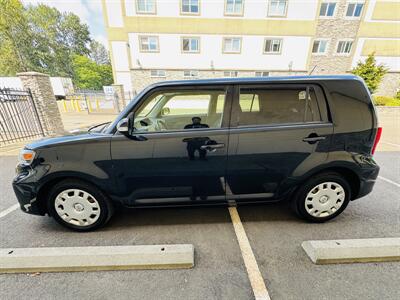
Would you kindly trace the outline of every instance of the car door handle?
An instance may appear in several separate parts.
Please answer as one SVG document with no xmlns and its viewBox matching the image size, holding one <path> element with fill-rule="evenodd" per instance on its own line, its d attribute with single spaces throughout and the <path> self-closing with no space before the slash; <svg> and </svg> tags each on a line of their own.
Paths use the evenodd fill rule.
<svg viewBox="0 0 400 300">
<path fill-rule="evenodd" d="M 327 138 L 324 136 L 319 136 L 316 134 L 310 134 L 308 137 L 304 138 L 303 137 L 303 142 L 308 142 L 310 144 L 314 144 L 319 141 L 324 140 Z"/>
<path fill-rule="evenodd" d="M 225 144 L 221 143 L 220 144 L 216 144 L 202 145 L 200 148 L 200 149 L 205 150 L 212 152 L 216 151 L 218 149 L 224 148 L 225 146 Z"/>
</svg>

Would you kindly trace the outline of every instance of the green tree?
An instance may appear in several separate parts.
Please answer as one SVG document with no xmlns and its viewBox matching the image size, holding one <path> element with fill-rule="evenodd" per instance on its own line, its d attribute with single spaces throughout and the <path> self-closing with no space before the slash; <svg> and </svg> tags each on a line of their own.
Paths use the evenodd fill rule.
<svg viewBox="0 0 400 300">
<path fill-rule="evenodd" d="M 24 7 L 19 0 L 0 0 L 0 74 L 9 75 L 15 75 L 16 72 L 21 71 L 26 71 L 32 69 L 34 64 L 30 57 L 30 51 L 33 47 L 32 36 L 24 11 Z"/>
<path fill-rule="evenodd" d="M 110 64 L 110 60 L 108 51 L 106 49 L 102 44 L 95 40 L 92 40 L 90 44 L 90 58 L 98 64 Z"/>
<path fill-rule="evenodd" d="M 20 0 L 0 0 L 0 68 L 0 74 L 11 75 L 21 71 L 34 71 L 43 72 L 53 76 L 73 76 L 72 59 L 74 55 L 90 55 L 89 43 L 91 42 L 89 30 L 87 25 L 81 23 L 79 17 L 71 13 L 61 13 L 57 9 L 41 4 L 34 6 L 30 5 L 25 7 L 21 4 Z"/>
<path fill-rule="evenodd" d="M 388 69 L 383 65 L 377 65 L 374 53 L 371 53 L 364 62 L 359 61 L 356 67 L 352 71 L 352 73 L 359 76 L 363 78 L 370 92 L 374 93 L 382 80 L 383 76 L 387 73 Z"/>
<path fill-rule="evenodd" d="M 40 62 L 37 68 L 44 72 L 54 76 L 73 76 L 72 59 L 74 55 L 88 55 L 90 52 L 88 46 L 91 40 L 87 24 L 81 24 L 79 17 L 71 13 L 60 13 L 57 9 L 41 4 L 34 6 L 27 6 L 26 13 L 30 28 L 34 32 L 34 36 L 37 43 L 36 51 L 35 53 Z"/>
<path fill-rule="evenodd" d="M 107 64 L 98 64 L 94 61 L 87 57 L 82 55 L 75 55 L 73 58 L 73 64 L 74 74 L 73 79 L 76 86 L 81 89 L 91 89 L 98 90 L 102 89 L 102 86 L 112 84 L 113 80 L 111 65 Z"/>
</svg>

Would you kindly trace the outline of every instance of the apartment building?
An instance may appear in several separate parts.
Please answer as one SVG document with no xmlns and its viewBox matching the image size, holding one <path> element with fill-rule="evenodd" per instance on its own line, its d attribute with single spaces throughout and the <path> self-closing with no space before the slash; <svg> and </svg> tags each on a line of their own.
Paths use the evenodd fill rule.
<svg viewBox="0 0 400 300">
<path fill-rule="evenodd" d="M 368 54 L 374 52 L 378 62 L 386 65 L 389 70 L 379 89 L 378 94 L 393 95 L 400 84 L 400 1 L 396 0 L 103 0 L 103 5 L 115 82 L 123 84 L 126 91 L 138 92 L 151 83 L 162 80 L 225 77 L 272 76 L 308 74 L 342 74 L 348 72 L 361 60 L 365 59 Z"/>
</svg>

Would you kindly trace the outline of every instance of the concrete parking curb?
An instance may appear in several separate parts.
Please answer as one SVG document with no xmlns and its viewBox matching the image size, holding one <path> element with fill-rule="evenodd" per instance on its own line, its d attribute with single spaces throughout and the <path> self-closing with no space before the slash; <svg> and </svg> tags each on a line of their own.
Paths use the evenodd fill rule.
<svg viewBox="0 0 400 300">
<path fill-rule="evenodd" d="M 112 270 L 145 269 L 169 269 L 192 268 L 194 265 L 194 247 L 190 244 L 180 244 L 178 245 L 161 245 L 127 246 L 67 247 L 51 248 L 18 248 L 0 249 L 0 273 L 53 272 L 89 271 Z"/>
<path fill-rule="evenodd" d="M 371 262 L 400 261 L 400 238 L 375 238 L 373 239 L 357 239 L 335 240 L 306 241 L 301 244 L 303 248 L 314 264 L 319 264 L 348 263 Z"/>
</svg>

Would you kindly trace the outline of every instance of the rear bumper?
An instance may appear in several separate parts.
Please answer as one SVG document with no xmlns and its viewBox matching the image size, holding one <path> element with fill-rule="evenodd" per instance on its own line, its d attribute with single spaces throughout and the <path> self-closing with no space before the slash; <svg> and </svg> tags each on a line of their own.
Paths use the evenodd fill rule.
<svg viewBox="0 0 400 300">
<path fill-rule="evenodd" d="M 375 165 L 374 168 L 368 168 L 367 170 L 363 170 L 363 171 L 360 178 L 360 186 L 358 194 L 355 197 L 351 200 L 355 200 L 365 196 L 371 192 L 372 191 L 378 176 L 380 168 L 378 165 Z"/>
</svg>

